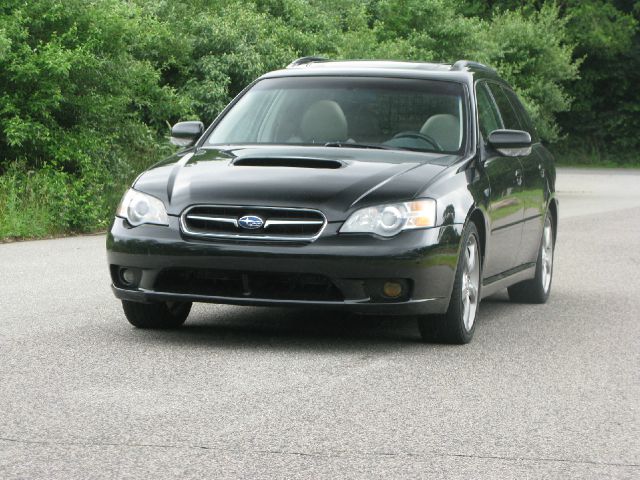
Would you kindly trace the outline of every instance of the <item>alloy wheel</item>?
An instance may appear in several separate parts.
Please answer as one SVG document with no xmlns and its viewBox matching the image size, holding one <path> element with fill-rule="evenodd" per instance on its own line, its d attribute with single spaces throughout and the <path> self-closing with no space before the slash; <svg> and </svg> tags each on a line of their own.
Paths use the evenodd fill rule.
<svg viewBox="0 0 640 480">
<path fill-rule="evenodd" d="M 548 292 L 551 283 L 553 264 L 553 233 L 551 220 L 548 216 L 545 220 L 542 243 L 541 247 L 542 275 L 541 274 L 543 291 Z"/>
<path fill-rule="evenodd" d="M 477 240 L 475 235 L 470 235 L 465 246 L 464 268 L 461 285 L 462 292 L 461 293 L 463 322 L 466 330 L 470 331 L 473 326 L 475 319 L 479 301 L 480 279 L 480 260 Z"/>
</svg>

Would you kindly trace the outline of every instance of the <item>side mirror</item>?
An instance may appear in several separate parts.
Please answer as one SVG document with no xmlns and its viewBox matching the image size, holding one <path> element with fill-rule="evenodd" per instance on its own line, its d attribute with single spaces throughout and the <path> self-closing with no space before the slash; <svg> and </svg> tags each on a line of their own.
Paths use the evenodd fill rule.
<svg viewBox="0 0 640 480">
<path fill-rule="evenodd" d="M 531 146 L 532 142 L 530 134 L 528 132 L 517 130 L 508 130 L 496 130 L 490 133 L 488 139 L 488 143 L 498 151 L 501 155 L 514 157 L 517 156 L 525 156 L 531 154 Z"/>
<path fill-rule="evenodd" d="M 186 121 L 177 123 L 172 128 L 170 142 L 174 145 L 183 147 L 187 147 L 193 145 L 197 139 L 201 136 L 204 130 L 204 126 L 202 122 L 198 121 Z"/>
</svg>

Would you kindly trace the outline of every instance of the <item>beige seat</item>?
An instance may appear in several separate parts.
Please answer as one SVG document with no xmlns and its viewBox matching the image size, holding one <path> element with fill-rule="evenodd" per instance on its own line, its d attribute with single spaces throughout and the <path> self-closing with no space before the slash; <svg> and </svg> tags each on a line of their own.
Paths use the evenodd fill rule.
<svg viewBox="0 0 640 480">
<path fill-rule="evenodd" d="M 348 134 L 348 127 L 345 115 L 341 107 L 337 102 L 329 100 L 320 100 L 310 105 L 304 114 L 301 122 L 300 131 L 303 141 L 311 143 L 324 143 L 336 141 L 346 141 Z"/>
<path fill-rule="evenodd" d="M 421 133 L 430 137 L 437 141 L 442 148 L 447 151 L 456 151 L 460 148 L 461 140 L 460 120 L 455 116 L 450 114 L 437 114 L 430 117 L 424 124 L 420 130 Z"/>
</svg>

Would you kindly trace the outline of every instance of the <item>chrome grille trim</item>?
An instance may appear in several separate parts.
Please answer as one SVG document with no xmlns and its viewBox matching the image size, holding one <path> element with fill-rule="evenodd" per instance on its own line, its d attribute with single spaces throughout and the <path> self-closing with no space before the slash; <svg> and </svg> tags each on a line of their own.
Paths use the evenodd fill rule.
<svg viewBox="0 0 640 480">
<path fill-rule="evenodd" d="M 312 242 L 321 236 L 328 223 L 325 215 L 320 210 L 304 208 L 244 205 L 197 204 L 186 208 L 180 216 L 180 227 L 183 234 L 197 238 L 215 238 L 237 240 L 274 241 L 287 242 Z M 283 234 L 264 234 L 221 233 L 197 231 L 189 228 L 186 221 L 189 219 L 230 224 L 237 228 L 239 227 L 238 218 L 203 214 L 188 214 L 194 208 L 207 208 L 253 210 L 257 211 L 265 210 L 300 213 L 308 212 L 319 216 L 323 220 L 312 220 L 278 219 L 276 214 L 274 219 L 266 219 L 264 227 L 265 231 L 269 226 L 298 225 L 321 225 L 320 229 L 312 236 L 289 235 Z"/>
<path fill-rule="evenodd" d="M 323 221 L 292 220 L 267 220 L 265 223 L 264 228 L 268 228 L 271 225 L 313 225 L 322 224 Z"/>
<path fill-rule="evenodd" d="M 237 227 L 238 227 L 238 222 L 236 218 L 217 217 L 202 215 L 187 215 L 187 219 L 201 220 L 206 221 L 224 223 L 230 223 Z"/>
</svg>

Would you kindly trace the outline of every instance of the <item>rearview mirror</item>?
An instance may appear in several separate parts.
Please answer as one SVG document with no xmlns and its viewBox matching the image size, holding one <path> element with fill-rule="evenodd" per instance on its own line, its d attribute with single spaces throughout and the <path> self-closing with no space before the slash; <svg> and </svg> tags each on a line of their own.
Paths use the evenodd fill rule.
<svg viewBox="0 0 640 480">
<path fill-rule="evenodd" d="M 488 138 L 488 143 L 496 149 L 501 155 L 508 156 L 525 156 L 531 154 L 531 145 L 532 141 L 529 133 L 524 131 L 516 130 L 509 130 L 504 129 L 491 132 Z"/>
<path fill-rule="evenodd" d="M 176 146 L 187 147 L 193 145 L 197 139 L 201 136 L 204 130 L 204 126 L 202 122 L 198 121 L 187 121 L 176 123 L 172 128 L 170 142 Z"/>
</svg>

